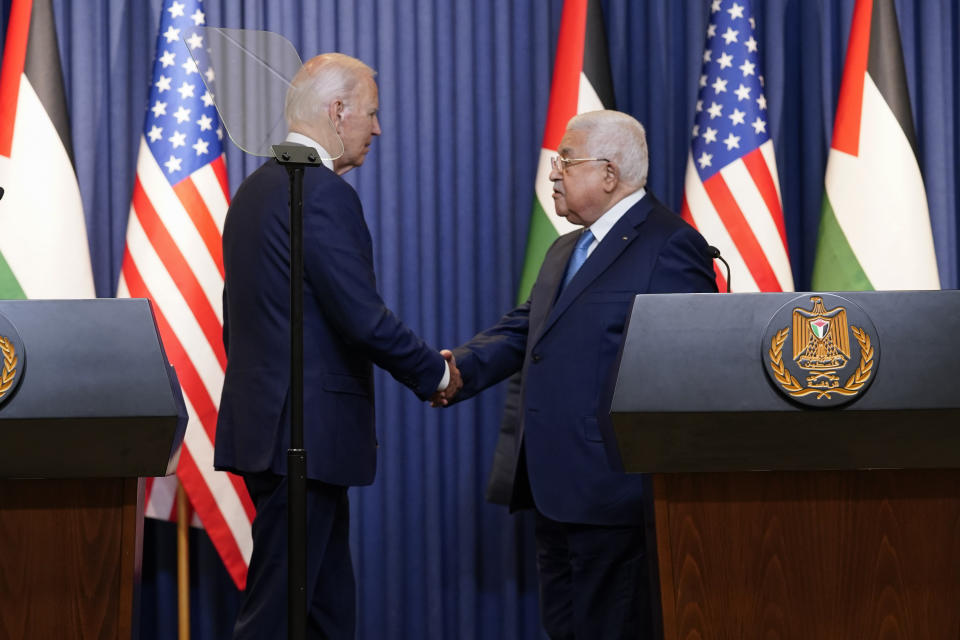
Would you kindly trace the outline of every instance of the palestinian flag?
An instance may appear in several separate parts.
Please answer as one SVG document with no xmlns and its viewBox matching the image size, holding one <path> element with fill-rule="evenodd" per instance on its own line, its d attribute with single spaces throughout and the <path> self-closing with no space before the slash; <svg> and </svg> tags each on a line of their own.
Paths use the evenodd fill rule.
<svg viewBox="0 0 960 640">
<path fill-rule="evenodd" d="M 812 285 L 815 290 L 938 289 L 940 285 L 924 184 L 917 159 L 917 148 L 896 15 L 893 0 L 856 0 L 825 180 L 825 194 Z"/>
<path fill-rule="evenodd" d="M 0 76 L 0 184 L 6 191 L 0 203 L 0 298 L 79 298 L 95 296 L 82 204 L 74 167 L 69 123 L 51 0 L 13 0 Z"/>
<path fill-rule="evenodd" d="M 524 265 L 517 298 L 520 304 L 528 298 L 548 248 L 561 235 L 578 228 L 556 214 L 552 194 L 550 157 L 555 156 L 569 119 L 582 112 L 614 108 L 614 97 L 605 30 L 600 0 L 564 0 L 544 135 L 535 182 L 535 194 Z M 488 501 L 499 504 L 509 504 L 514 473 L 516 427 L 519 420 L 519 374 L 510 379 L 498 441 L 486 495 Z"/>
</svg>

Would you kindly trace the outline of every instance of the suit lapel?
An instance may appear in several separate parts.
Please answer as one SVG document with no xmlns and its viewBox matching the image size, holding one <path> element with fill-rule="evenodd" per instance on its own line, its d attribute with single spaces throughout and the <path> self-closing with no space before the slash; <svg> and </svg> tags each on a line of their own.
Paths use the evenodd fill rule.
<svg viewBox="0 0 960 640">
<path fill-rule="evenodd" d="M 603 238 L 556 300 L 555 304 L 550 308 L 545 321 L 537 337 L 537 341 L 544 335 L 579 296 L 604 272 L 639 235 L 638 227 L 645 221 L 654 203 L 653 197 L 648 194 L 626 212 Z M 567 261 L 579 234 L 575 234 L 571 242 L 569 250 L 565 253 L 567 260 L 565 260 L 552 290 L 555 291 L 564 274 Z"/>
<path fill-rule="evenodd" d="M 565 274 L 567 265 L 576 243 L 582 232 L 567 234 L 558 239 L 555 247 L 545 257 L 531 295 L 530 327 L 534 329 L 531 335 L 536 335 L 539 328 L 546 319 L 548 314 L 557 298 L 557 290 L 560 285 Z"/>
</svg>

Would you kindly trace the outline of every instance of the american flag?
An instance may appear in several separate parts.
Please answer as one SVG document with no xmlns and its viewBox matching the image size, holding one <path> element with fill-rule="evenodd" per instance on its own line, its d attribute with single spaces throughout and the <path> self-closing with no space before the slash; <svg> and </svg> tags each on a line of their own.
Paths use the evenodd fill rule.
<svg viewBox="0 0 960 640">
<path fill-rule="evenodd" d="M 252 545 L 250 529 L 255 510 L 240 478 L 213 469 L 214 435 L 226 361 L 222 338 L 223 261 L 221 240 L 229 193 L 223 151 L 223 132 L 210 92 L 206 90 L 201 74 L 211 83 L 215 78 L 213 68 L 199 69 L 188 49 L 202 50 L 205 45 L 202 29 L 206 19 L 200 0 L 164 1 L 147 113 L 141 139 L 126 242 L 117 296 L 151 298 L 167 356 L 176 370 L 184 392 L 189 421 L 176 474 L 192 506 L 238 587 L 244 587 Z M 147 480 L 146 515 L 167 520 L 175 518 L 176 478 Z"/>
<path fill-rule="evenodd" d="M 758 43 L 749 0 L 712 0 L 708 25 L 690 154 L 688 158 L 682 215 L 699 229 L 709 242 L 717 247 L 730 264 L 731 278 L 735 291 L 793 291 L 793 280 L 789 259 L 776 163 L 770 131 Z M 724 291 L 724 278 L 718 269 L 718 283 Z"/>
</svg>

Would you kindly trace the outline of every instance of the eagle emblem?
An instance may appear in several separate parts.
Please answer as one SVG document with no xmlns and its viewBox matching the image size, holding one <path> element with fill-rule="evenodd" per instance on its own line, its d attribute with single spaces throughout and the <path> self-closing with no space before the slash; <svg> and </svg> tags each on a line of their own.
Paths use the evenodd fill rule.
<svg viewBox="0 0 960 640">
<path fill-rule="evenodd" d="M 875 353 L 870 330 L 848 323 L 848 307 L 853 304 L 837 296 L 823 294 L 808 297 L 806 305 L 793 307 L 790 313 L 790 324 L 777 330 L 775 326 L 769 328 L 765 343 L 769 375 L 778 387 L 789 396 L 815 406 L 825 406 L 845 401 L 860 394 L 871 380 L 874 371 Z M 827 308 L 824 297 L 848 303 Z M 866 321 L 859 324 L 869 324 L 869 320 L 858 307 L 853 309 Z M 851 348 L 855 345 L 859 347 L 859 354 L 855 354 Z M 786 347 L 792 347 L 792 353 L 784 355 Z M 782 316 L 789 305 L 777 313 Z M 846 371 L 856 363 L 854 371 Z"/>
</svg>

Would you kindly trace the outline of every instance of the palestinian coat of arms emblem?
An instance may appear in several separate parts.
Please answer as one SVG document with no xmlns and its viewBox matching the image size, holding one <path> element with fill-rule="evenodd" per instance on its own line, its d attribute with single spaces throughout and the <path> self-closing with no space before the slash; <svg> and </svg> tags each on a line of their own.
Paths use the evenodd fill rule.
<svg viewBox="0 0 960 640">
<path fill-rule="evenodd" d="M 0 406 L 6 403 L 14 394 L 22 377 L 25 361 L 25 355 L 22 341 L 19 334 L 13 324 L 0 312 Z"/>
<path fill-rule="evenodd" d="M 831 294 L 821 294 L 797 299 L 780 309 L 769 324 L 764 339 L 765 368 L 774 385 L 784 394 L 804 404 L 815 406 L 831 406 L 847 402 L 860 395 L 872 381 L 875 375 L 879 353 L 875 329 L 866 314 L 857 306 L 848 300 Z"/>
</svg>

